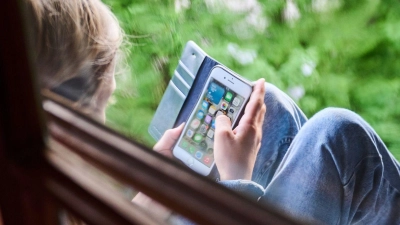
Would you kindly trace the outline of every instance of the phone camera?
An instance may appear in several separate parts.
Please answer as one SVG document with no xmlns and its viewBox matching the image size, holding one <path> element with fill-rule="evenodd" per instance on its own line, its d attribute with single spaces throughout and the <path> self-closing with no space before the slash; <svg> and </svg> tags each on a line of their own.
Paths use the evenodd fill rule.
<svg viewBox="0 0 400 225">
<path fill-rule="evenodd" d="M 226 77 L 223 78 L 226 79 Z"/>
</svg>

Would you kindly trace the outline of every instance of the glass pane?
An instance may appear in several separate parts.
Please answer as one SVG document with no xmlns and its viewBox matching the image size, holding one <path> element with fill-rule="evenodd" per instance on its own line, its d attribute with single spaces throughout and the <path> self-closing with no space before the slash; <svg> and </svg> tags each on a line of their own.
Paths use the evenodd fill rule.
<svg viewBox="0 0 400 225">
<path fill-rule="evenodd" d="M 131 53 L 127 58 L 125 66 L 130 69 L 116 76 L 117 88 L 107 109 L 107 124 L 152 147 L 155 142 L 148 134 L 147 129 L 164 91 L 176 68 L 185 43 L 189 40 L 193 40 L 208 54 L 234 71 L 252 81 L 262 77 L 289 95 L 308 117 L 329 106 L 348 108 L 357 112 L 374 127 L 396 158 L 400 159 L 400 142 L 396 134 L 400 133 L 400 125 L 396 122 L 400 112 L 398 108 L 400 80 L 395 56 L 400 50 L 395 41 L 396 33 L 391 29 L 396 20 L 397 10 L 388 3 L 381 2 L 374 5 L 368 1 L 361 1 L 358 5 L 339 0 L 326 3 L 322 1 L 247 1 L 177 0 L 151 4 L 147 1 L 106 1 L 120 21 L 131 44 L 129 48 Z M 375 21 L 376 15 L 388 15 L 381 21 Z M 369 24 L 369 29 L 365 29 L 365 24 Z M 382 24 L 384 31 L 379 28 Z"/>
<path fill-rule="evenodd" d="M 69 26 L 74 22 L 62 18 L 69 13 L 60 14 L 54 26 L 59 32 L 50 32 L 37 26 L 36 48 L 36 59 L 42 87 L 54 91 L 72 101 L 76 108 L 99 120 L 106 119 L 107 124 L 151 148 L 156 142 L 148 133 L 148 127 L 163 94 L 175 70 L 184 75 L 178 61 L 187 40 L 193 40 L 209 55 L 249 80 L 255 80 L 262 77 L 289 95 L 308 117 L 329 106 L 348 108 L 356 112 L 372 125 L 396 158 L 400 158 L 400 142 L 396 135 L 400 132 L 400 126 L 397 122 L 400 113 L 398 105 L 400 84 L 396 57 L 399 51 L 394 30 L 397 9 L 384 2 L 373 5 L 369 0 L 354 4 L 339 0 L 327 4 L 322 1 L 287 2 L 263 1 L 242 1 L 180 0 L 151 4 L 147 1 L 105 1 L 117 17 L 126 35 L 118 33 L 118 26 L 107 8 L 97 3 L 89 3 L 101 9 L 89 15 L 94 20 L 82 27 Z M 52 5 L 42 8 L 43 12 L 33 11 L 34 16 L 43 15 L 38 20 L 50 22 Z M 90 36 L 97 36 L 97 42 L 91 42 L 73 33 L 85 33 L 85 28 Z M 114 91 L 114 64 L 118 64 L 115 75 L 117 82 Z M 388 15 L 381 21 L 376 21 L 377 15 Z M 63 38 L 50 36 L 57 33 Z M 120 46 L 123 36 L 126 42 Z M 370 30 L 365 28 L 365 24 L 369 25 Z M 46 39 L 50 42 L 41 45 Z M 35 10 L 41 9 L 33 6 Z"/>
<path fill-rule="evenodd" d="M 387 147 L 372 147 L 371 151 L 384 155 L 385 168 L 390 167 L 390 176 L 398 173 L 400 154 L 399 124 L 400 108 L 397 103 L 400 99 L 400 80 L 397 59 L 399 54 L 398 35 L 394 26 L 398 22 L 399 8 L 388 2 L 359 1 L 357 4 L 342 0 L 330 1 L 260 1 L 249 1 L 176 0 L 151 4 L 146 1 L 108 1 L 127 33 L 133 36 L 131 50 L 132 54 L 128 61 L 132 72 L 116 78 L 121 80 L 113 97 L 115 103 L 107 109 L 108 123 L 151 146 L 154 142 L 148 135 L 147 128 L 170 80 L 184 93 L 179 81 L 174 81 L 175 73 L 185 74 L 178 62 L 186 41 L 193 40 L 209 55 L 249 80 L 256 80 L 261 77 L 272 84 L 266 87 L 270 98 L 266 98 L 267 112 L 264 122 L 261 146 L 251 179 L 268 190 L 261 202 L 269 201 L 278 206 L 280 202 L 290 209 L 297 207 L 294 199 L 302 199 L 299 207 L 319 201 L 318 195 L 326 202 L 335 202 L 328 196 L 337 196 L 331 187 L 341 183 L 338 179 L 322 177 L 337 169 L 332 164 L 346 165 L 359 162 L 327 162 L 300 150 L 305 149 L 321 150 L 317 145 L 297 147 L 302 143 L 290 144 L 306 120 L 316 115 L 312 123 L 315 129 L 328 126 L 324 121 L 343 116 L 353 123 L 360 120 L 348 111 L 322 110 L 327 107 L 339 107 L 354 111 L 365 120 L 360 122 L 365 129 L 341 134 L 347 137 L 357 134 L 358 140 L 324 141 L 323 144 L 334 143 L 334 149 L 343 150 L 336 144 L 350 142 L 353 146 L 342 153 L 357 161 L 351 152 L 366 148 L 359 147 L 368 141 L 358 139 L 366 130 L 377 139 L 377 135 L 367 127 L 365 121 L 371 125 Z M 315 140 L 317 133 L 324 138 L 329 137 L 331 129 L 314 132 L 301 132 L 300 140 Z M 196 141 L 196 133 L 184 133 L 192 139 L 187 146 Z M 357 180 L 356 184 L 363 188 L 365 184 Z M 342 133 L 345 128 L 339 126 L 335 128 Z M 400 177 L 396 176 L 390 183 L 396 183 Z M 125 120 L 120 116 L 124 113 L 129 113 Z M 314 207 L 317 212 L 321 206 L 315 203 Z M 223 155 L 224 159 L 230 160 L 227 155 Z M 337 126 L 340 121 L 333 119 Z M 308 165 L 309 170 L 301 166 Z M 204 159 L 204 154 L 197 157 Z M 192 155 L 196 158 L 196 150 Z M 315 119 L 321 119 L 315 124 Z M 370 153 L 362 152 L 364 156 Z"/>
<path fill-rule="evenodd" d="M 197 98 L 190 98 L 184 105 L 188 111 L 198 113 L 182 119 L 189 121 L 183 133 L 188 138 L 180 143 L 187 157 L 183 162 L 193 169 L 196 164 L 211 169 L 210 160 L 217 161 L 221 183 L 263 203 L 286 204 L 285 213 L 298 206 L 298 211 L 304 202 L 309 203 L 322 215 L 318 202 L 333 202 L 338 195 L 351 196 L 342 193 L 343 184 L 349 184 L 353 176 L 339 177 L 336 166 L 356 165 L 372 152 L 380 157 L 387 177 L 398 174 L 399 165 L 395 159 L 400 159 L 399 119 L 400 81 L 397 59 L 400 54 L 398 24 L 399 9 L 386 2 L 369 1 L 347 2 L 342 0 L 328 1 L 319 0 L 307 1 L 242 1 L 186 0 L 164 1 L 106 1 L 125 33 L 125 42 L 114 17 L 105 6 L 97 2 L 87 1 L 91 10 L 79 8 L 81 23 L 64 20 L 72 14 L 62 11 L 72 7 L 43 7 L 47 13 L 32 13 L 42 17 L 44 26 L 37 25 L 37 62 L 42 88 L 56 93 L 70 100 L 75 108 L 151 148 L 157 141 L 149 135 L 148 128 L 167 88 L 178 90 L 171 98 L 176 102 L 190 94 L 196 94 Z M 245 97 L 217 82 L 195 89 L 194 72 L 180 59 L 185 43 L 192 39 L 208 54 L 245 78 L 252 81 L 262 77 L 266 80 L 266 110 L 252 98 L 246 108 L 248 113 L 241 119 L 248 118 L 234 131 L 230 130 L 230 120 L 225 120 L 229 128 L 220 134 L 212 116 L 235 114 L 239 102 L 245 102 Z M 156 147 L 157 151 L 172 158 L 171 150 L 177 139 L 176 131 Z M 160 125 L 172 126 L 176 123 L 172 111 L 183 112 L 182 108 L 171 107 L 169 111 L 160 113 L 173 118 L 161 120 Z M 51 18 L 60 19 L 54 33 L 39 29 L 46 28 Z M 116 184 L 118 191 L 128 199 L 136 192 Z M 335 158 L 335 154 L 325 155 L 325 147 L 346 156 Z M 389 186 L 400 189 L 399 177 L 394 177 Z M 363 120 L 348 110 L 324 109 L 331 106 L 354 110 Z M 264 97 L 263 84 L 254 87 Z M 307 219 L 320 220 L 316 215 L 306 215 Z M 220 141 L 211 148 L 215 135 Z M 105 182 L 113 186 L 113 181 L 104 177 Z M 67 0 L 56 4 L 74 4 Z M 373 180 L 373 176 L 367 176 L 365 180 Z M 366 122 L 370 123 L 377 133 L 372 130 Z M 354 130 L 344 125 L 355 125 Z M 358 186 L 368 185 L 354 181 Z M 83 37 L 74 34 L 90 34 Z M 218 95 L 219 103 L 213 101 Z M 330 187 L 339 187 L 334 192 Z M 52 37 L 60 33 L 59 39 Z M 303 215 L 301 211 L 292 215 Z M 357 157 L 354 152 L 362 152 Z M 372 137 L 365 140 L 359 137 Z M 332 213 L 334 219 L 339 216 Z"/>
</svg>

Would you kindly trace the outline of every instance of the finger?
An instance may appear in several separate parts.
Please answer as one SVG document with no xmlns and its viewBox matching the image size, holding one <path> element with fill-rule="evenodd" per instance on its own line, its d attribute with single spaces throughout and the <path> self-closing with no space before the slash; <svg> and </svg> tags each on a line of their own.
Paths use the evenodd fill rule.
<svg viewBox="0 0 400 225">
<path fill-rule="evenodd" d="M 266 110 L 267 112 L 266 104 L 264 103 L 260 110 L 258 114 L 257 122 L 263 124 L 263 122 L 265 118 Z"/>
<path fill-rule="evenodd" d="M 224 138 L 229 137 L 232 133 L 232 124 L 230 120 L 227 116 L 223 115 L 219 115 L 216 119 L 216 123 L 215 132 L 216 139 L 221 138 L 219 137 Z"/>
<path fill-rule="evenodd" d="M 245 114 L 247 114 L 247 117 L 252 118 L 257 114 L 264 104 L 265 87 L 264 82 L 265 82 L 263 78 L 257 81 L 253 88 L 253 92 L 252 93 L 249 101 L 245 109 Z"/>
<path fill-rule="evenodd" d="M 184 123 L 181 124 L 181 125 L 175 128 L 167 130 L 161 138 L 156 144 L 153 148 L 153 149 L 157 151 L 166 150 L 171 150 L 176 143 L 183 129 L 184 125 Z"/>
<path fill-rule="evenodd" d="M 253 92 L 252 93 L 249 101 L 247 105 L 246 104 L 245 112 L 240 122 L 242 123 L 249 124 L 254 124 L 260 121 L 260 115 L 264 115 L 265 111 L 263 110 L 264 102 L 265 88 L 265 84 L 264 86 L 265 80 L 261 77 L 256 83 L 253 88 Z"/>
</svg>

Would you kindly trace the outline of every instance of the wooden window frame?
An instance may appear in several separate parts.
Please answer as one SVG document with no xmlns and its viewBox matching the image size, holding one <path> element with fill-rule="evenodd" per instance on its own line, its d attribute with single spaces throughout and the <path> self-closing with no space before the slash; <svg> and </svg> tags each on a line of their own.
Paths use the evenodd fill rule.
<svg viewBox="0 0 400 225">
<path fill-rule="evenodd" d="M 90 224 L 162 224 L 163 222 L 153 218 L 137 206 L 115 196 L 91 179 L 81 177 L 78 170 L 53 151 L 59 148 L 74 152 L 119 180 L 134 187 L 180 214 L 200 224 L 294 224 L 294 222 L 265 206 L 261 206 L 231 191 L 226 189 L 182 166 L 153 152 L 149 149 L 88 118 L 73 110 L 55 95 L 48 93 L 43 96 L 38 94 L 34 68 L 31 58 L 31 32 L 26 17 L 24 0 L 5 0 L 0 8 L 0 29 L 2 33 L 0 41 L 0 97 L 2 106 L 0 110 L 0 205 L 4 224 L 55 224 L 58 220 L 58 206 L 66 208 Z"/>
</svg>

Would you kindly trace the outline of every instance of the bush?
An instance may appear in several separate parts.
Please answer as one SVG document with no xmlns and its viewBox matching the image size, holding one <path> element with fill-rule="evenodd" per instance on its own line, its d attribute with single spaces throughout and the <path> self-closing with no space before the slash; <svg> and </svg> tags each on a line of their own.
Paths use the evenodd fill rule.
<svg viewBox="0 0 400 225">
<path fill-rule="evenodd" d="M 398 59 L 400 54 L 400 9 L 398 2 L 393 0 L 368 0 L 353 1 L 335 0 L 331 1 L 319 0 L 280 1 L 270 0 L 263 1 L 193 0 L 157 1 L 153 0 L 106 0 L 119 19 L 129 39 L 131 53 L 127 59 L 130 70 L 117 76 L 117 88 L 107 111 L 108 124 L 150 147 L 154 142 L 147 132 L 147 128 L 158 104 L 168 81 L 173 73 L 185 43 L 192 39 L 214 58 L 240 74 L 250 79 L 263 77 L 291 95 L 309 118 L 318 111 L 329 106 L 343 107 L 357 112 L 373 126 L 395 156 L 400 160 L 400 80 Z"/>
</svg>

